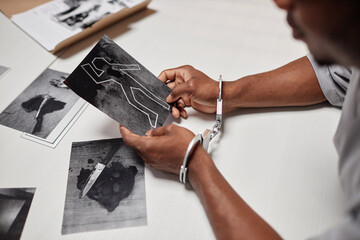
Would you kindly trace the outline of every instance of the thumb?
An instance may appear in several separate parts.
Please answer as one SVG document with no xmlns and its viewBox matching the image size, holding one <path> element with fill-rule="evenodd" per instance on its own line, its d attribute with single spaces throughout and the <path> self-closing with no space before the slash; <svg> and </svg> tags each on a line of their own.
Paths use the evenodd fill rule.
<svg viewBox="0 0 360 240">
<path fill-rule="evenodd" d="M 121 125 L 119 127 L 121 135 L 122 135 L 123 140 L 125 144 L 137 150 L 138 150 L 138 147 L 141 140 L 141 138 L 140 136 L 133 133 L 128 129 L 125 127 Z"/>
<path fill-rule="evenodd" d="M 191 92 L 192 91 L 189 86 L 188 82 L 187 82 L 180 84 L 174 87 L 172 91 L 166 99 L 167 102 L 169 103 L 174 102 L 184 95 L 189 95 Z"/>
<path fill-rule="evenodd" d="M 166 127 L 159 127 L 157 128 L 152 130 L 151 132 L 151 136 L 159 136 L 166 135 L 167 131 Z"/>
</svg>

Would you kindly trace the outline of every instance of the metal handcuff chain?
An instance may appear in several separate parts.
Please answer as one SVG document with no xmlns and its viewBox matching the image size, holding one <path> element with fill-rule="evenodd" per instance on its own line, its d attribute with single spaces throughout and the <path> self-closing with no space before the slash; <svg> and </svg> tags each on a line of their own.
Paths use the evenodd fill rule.
<svg viewBox="0 0 360 240">
<path fill-rule="evenodd" d="M 222 124 L 222 77 L 220 74 L 219 81 L 219 97 L 217 100 L 216 121 L 211 131 L 210 129 L 206 129 L 202 134 L 200 133 L 195 136 L 189 144 L 185 155 L 183 160 L 183 164 L 181 165 L 179 177 L 180 182 L 184 183 L 185 185 L 186 181 L 187 169 L 188 161 L 194 150 L 197 144 L 200 143 L 207 152 L 208 150 L 209 144 L 212 139 L 220 132 Z"/>
<path fill-rule="evenodd" d="M 204 131 L 203 136 L 204 141 L 203 142 L 203 146 L 206 151 L 208 151 L 209 144 L 214 137 L 220 132 L 222 125 L 222 103 L 223 105 L 222 98 L 222 75 L 220 75 L 219 78 L 219 97 L 217 100 L 216 117 L 216 121 L 211 130 L 207 129 Z"/>
</svg>

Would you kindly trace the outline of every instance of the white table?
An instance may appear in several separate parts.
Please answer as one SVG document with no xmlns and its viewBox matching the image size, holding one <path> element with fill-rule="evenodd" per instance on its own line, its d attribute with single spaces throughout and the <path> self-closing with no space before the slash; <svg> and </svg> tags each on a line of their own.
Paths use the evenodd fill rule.
<svg viewBox="0 0 360 240">
<path fill-rule="evenodd" d="M 77 66 L 103 34 L 108 35 L 147 68 L 156 75 L 166 68 L 187 64 L 192 65 L 216 80 L 221 73 L 225 80 L 234 80 L 245 75 L 273 69 L 306 54 L 306 47 L 291 38 L 291 32 L 286 23 L 284 13 L 277 9 L 271 1 L 253 0 L 194 1 L 190 0 L 154 0 L 147 10 L 130 17 L 70 47 L 58 57 L 47 52 L 9 21 L 4 15 L 0 14 L 0 26 L 2 34 L 0 41 L 0 64 L 12 68 L 0 81 L 0 112 L 48 66 L 56 70 L 70 72 Z M 225 177 L 239 194 L 286 239 L 301 239 L 318 234 L 335 224 L 341 217 L 345 208 L 337 173 L 337 156 L 332 140 L 340 114 L 340 110 L 324 105 L 302 108 L 243 109 L 225 116 L 223 133 L 212 143 L 211 150 L 214 161 Z M 65 235 L 61 234 L 70 152 L 72 142 L 105 139 L 119 137 L 117 123 L 90 105 L 54 150 L 21 138 L 18 131 L 0 125 L 0 187 L 36 187 L 36 192 L 21 239 L 215 239 L 203 209 L 195 193 L 178 182 L 177 177 L 156 171 L 146 167 L 145 176 L 148 222 L 147 226 Z M 189 120 L 181 120 L 178 124 L 198 133 L 212 126 L 215 116 L 189 110 Z"/>
</svg>

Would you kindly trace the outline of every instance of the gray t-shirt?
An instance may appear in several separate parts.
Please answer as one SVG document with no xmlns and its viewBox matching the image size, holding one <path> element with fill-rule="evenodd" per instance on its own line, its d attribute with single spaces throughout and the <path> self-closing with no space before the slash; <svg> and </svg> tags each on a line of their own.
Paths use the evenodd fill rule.
<svg viewBox="0 0 360 240">
<path fill-rule="evenodd" d="M 313 66 L 321 88 L 328 101 L 333 105 L 342 107 L 342 112 L 340 121 L 334 137 L 335 146 L 339 156 L 339 172 L 341 184 L 346 195 L 347 209 L 345 215 L 338 225 L 319 236 L 313 239 L 325 239 L 330 240 L 334 239 L 349 240 L 360 240 L 360 73 L 359 69 L 353 68 L 348 68 L 335 65 L 327 66 L 319 66 L 310 54 L 308 58 Z"/>
</svg>

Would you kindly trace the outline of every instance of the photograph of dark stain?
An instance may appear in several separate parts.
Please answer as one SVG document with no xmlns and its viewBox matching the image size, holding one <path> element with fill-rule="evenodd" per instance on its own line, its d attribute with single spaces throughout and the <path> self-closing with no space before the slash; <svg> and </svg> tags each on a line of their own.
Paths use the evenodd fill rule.
<svg viewBox="0 0 360 240">
<path fill-rule="evenodd" d="M 0 124 L 14 129 L 34 135 L 41 138 L 46 138 L 64 117 L 79 99 L 79 97 L 70 90 L 63 82 L 69 74 L 49 69 L 47 69 L 37 78 L 0 114 Z"/>
<path fill-rule="evenodd" d="M 114 162 L 111 167 L 105 168 L 101 174 L 87 194 L 89 198 L 96 201 L 110 212 L 114 211 L 119 205 L 120 201 L 128 197 L 132 193 L 135 182 L 135 177 L 138 171 L 136 166 L 130 166 L 126 168 L 121 162 Z M 91 172 L 91 169 L 86 169 L 82 168 L 78 177 L 77 188 L 81 191 L 84 187 L 85 183 Z"/>
<path fill-rule="evenodd" d="M 109 38 L 105 35 L 96 45 L 80 64 L 66 80 L 65 84 L 71 88 L 74 92 L 118 122 L 137 134 L 144 135 L 147 130 L 162 126 L 171 112 L 171 106 L 165 100 L 171 91 L 167 86 Z"/>
<path fill-rule="evenodd" d="M 122 138 L 114 139 L 83 142 L 74 142 L 72 146 L 66 195 L 62 230 L 62 234 L 128 227 L 146 225 L 147 221 L 144 169 L 144 163 L 138 154 L 133 150 L 125 145 Z M 84 197 L 81 197 L 81 193 L 87 180 L 97 163 L 102 162 L 109 157 L 108 163 L 97 179 L 94 184 Z"/>
<path fill-rule="evenodd" d="M 58 101 L 53 97 L 49 94 L 41 94 L 43 95 L 38 95 L 21 104 L 22 108 L 27 112 L 29 113 L 33 111 L 37 112 L 36 113 L 35 117 L 36 123 L 33 130 L 31 134 L 35 135 L 37 133 L 41 131 L 44 115 L 56 111 L 63 109 L 66 104 L 65 102 Z"/>
<path fill-rule="evenodd" d="M 29 211 L 35 191 L 35 188 L 0 188 L 0 239 L 5 240 L 15 240 L 20 239 Z"/>
</svg>

